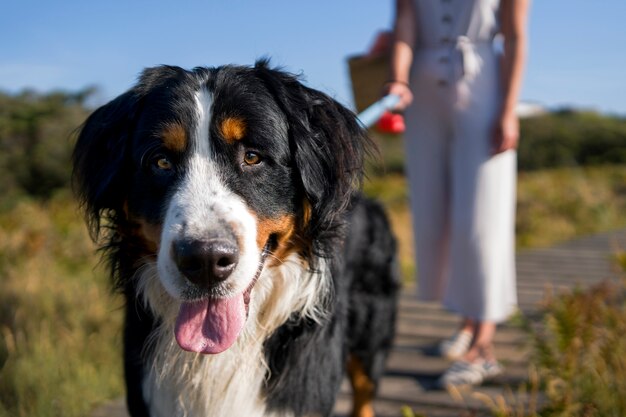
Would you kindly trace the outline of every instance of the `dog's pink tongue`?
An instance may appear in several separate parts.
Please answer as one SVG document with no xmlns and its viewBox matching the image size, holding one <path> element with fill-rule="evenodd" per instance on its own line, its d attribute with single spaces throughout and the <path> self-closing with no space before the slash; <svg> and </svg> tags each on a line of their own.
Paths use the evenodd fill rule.
<svg viewBox="0 0 626 417">
<path fill-rule="evenodd" d="M 246 312 L 243 293 L 232 298 L 224 299 L 214 299 L 183 303 L 180 308 L 175 327 L 175 337 L 180 347 L 185 350 L 194 352 L 214 354 L 219 353 L 229 348 L 234 342 L 243 328 L 246 318 Z"/>
</svg>

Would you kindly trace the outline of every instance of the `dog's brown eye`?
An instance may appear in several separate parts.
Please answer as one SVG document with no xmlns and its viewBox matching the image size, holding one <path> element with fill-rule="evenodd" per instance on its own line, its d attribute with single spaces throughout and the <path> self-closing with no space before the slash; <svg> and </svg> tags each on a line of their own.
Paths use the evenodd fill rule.
<svg viewBox="0 0 626 417">
<path fill-rule="evenodd" d="M 261 158 L 259 154 L 255 152 L 251 151 L 246 151 L 244 157 L 244 162 L 248 165 L 255 165 L 260 163 L 261 162 Z"/>
<path fill-rule="evenodd" d="M 164 157 L 159 157 L 155 159 L 155 164 L 158 169 L 166 171 L 173 169 L 173 165 L 171 161 L 168 158 Z"/>
</svg>

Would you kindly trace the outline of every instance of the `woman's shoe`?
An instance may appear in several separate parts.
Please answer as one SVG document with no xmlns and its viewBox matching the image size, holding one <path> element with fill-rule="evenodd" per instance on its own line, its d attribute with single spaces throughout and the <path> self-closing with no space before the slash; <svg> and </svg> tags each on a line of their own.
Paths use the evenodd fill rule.
<svg viewBox="0 0 626 417">
<path fill-rule="evenodd" d="M 503 372 L 503 367 L 496 361 L 488 361 L 480 359 L 473 362 L 459 361 L 454 362 L 451 366 L 440 378 L 438 382 L 440 387 L 467 385 L 480 385 L 486 380 L 490 379 L 499 375 Z"/>
<path fill-rule="evenodd" d="M 468 350 L 473 338 L 472 332 L 462 330 L 458 332 L 449 339 L 442 341 L 439 346 L 439 352 L 442 357 L 452 361 L 457 360 L 465 354 Z"/>
</svg>

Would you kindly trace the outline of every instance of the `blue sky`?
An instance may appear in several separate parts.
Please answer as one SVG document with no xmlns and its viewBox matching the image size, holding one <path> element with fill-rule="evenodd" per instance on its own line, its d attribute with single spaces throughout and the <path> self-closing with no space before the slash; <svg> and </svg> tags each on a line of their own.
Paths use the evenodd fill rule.
<svg viewBox="0 0 626 417">
<path fill-rule="evenodd" d="M 259 57 L 270 56 L 273 63 L 294 72 L 303 72 L 308 84 L 328 93 L 350 106 L 352 98 L 346 61 L 348 56 L 365 51 L 378 31 L 391 26 L 393 0 L 202 0 L 153 1 L 143 0 L 57 0 L 18 0 L 4 2 L 0 16 L 0 90 L 15 92 L 25 87 L 45 91 L 56 89 L 76 90 L 91 85 L 100 86 L 100 101 L 111 99 L 132 85 L 142 68 L 159 64 L 173 64 L 185 67 L 221 65 L 227 63 L 250 64 Z M 626 115 L 626 0 L 533 0 L 529 24 L 530 54 L 521 99 L 555 107 L 570 105 Z"/>
</svg>

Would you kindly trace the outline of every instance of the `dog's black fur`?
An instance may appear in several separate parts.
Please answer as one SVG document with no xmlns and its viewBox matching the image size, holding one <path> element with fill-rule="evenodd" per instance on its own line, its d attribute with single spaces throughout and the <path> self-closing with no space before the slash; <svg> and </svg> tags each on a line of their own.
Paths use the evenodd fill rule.
<svg viewBox="0 0 626 417">
<path fill-rule="evenodd" d="M 205 140 L 210 148 L 209 163 L 222 187 L 256 219 L 258 249 L 264 266 L 257 285 L 253 279 L 247 294 L 254 301 L 260 286 L 268 286 L 287 260 L 297 259 L 306 278 L 329 277 L 329 289 L 315 296 L 316 308 L 324 314 L 316 316 L 296 310 L 266 336 L 262 344 L 266 376 L 257 395 L 264 400 L 257 415 L 330 415 L 348 360 L 353 381 L 365 378 L 368 384 L 356 383 L 356 416 L 368 407 L 382 372 L 394 333 L 396 297 L 399 285 L 394 241 L 386 216 L 378 204 L 356 194 L 363 174 L 363 159 L 371 143 L 351 112 L 326 95 L 302 85 L 296 77 L 259 62 L 253 67 L 196 68 L 192 71 L 166 66 L 145 70 L 135 87 L 94 112 L 85 123 L 79 135 L 73 156 L 75 184 L 95 240 L 102 244 L 117 288 L 126 296 L 124 354 L 128 407 L 132 417 L 145 416 L 159 412 L 157 403 L 146 394 L 146 383 L 160 363 L 153 359 L 174 336 L 173 329 L 159 334 L 158 329 L 168 324 L 163 301 L 145 293 L 143 280 L 169 281 L 159 268 L 158 278 L 147 276 L 142 269 L 162 261 L 168 209 L 189 180 L 194 144 Z M 202 282 L 184 282 L 193 293 L 172 294 L 163 290 L 172 304 L 216 297 L 211 291 L 223 284 L 206 273 Z M 202 89 L 211 99 L 206 137 L 198 137 L 199 114 L 197 96 Z M 205 361 L 218 362 L 227 356 L 222 353 L 200 357 Z M 180 353 L 183 363 L 197 361 L 195 353 Z M 230 117 L 236 120 L 234 132 L 220 122 Z M 259 310 L 249 314 L 264 314 L 265 301 L 259 301 Z M 229 236 L 237 231 L 224 221 Z M 210 398 L 209 393 L 201 392 L 193 398 Z M 245 333 L 256 319 L 247 319 Z M 212 204 L 209 197 L 201 196 L 203 203 Z M 281 293 L 266 296 L 281 299 Z M 242 389 L 234 384 L 228 390 Z"/>
</svg>

